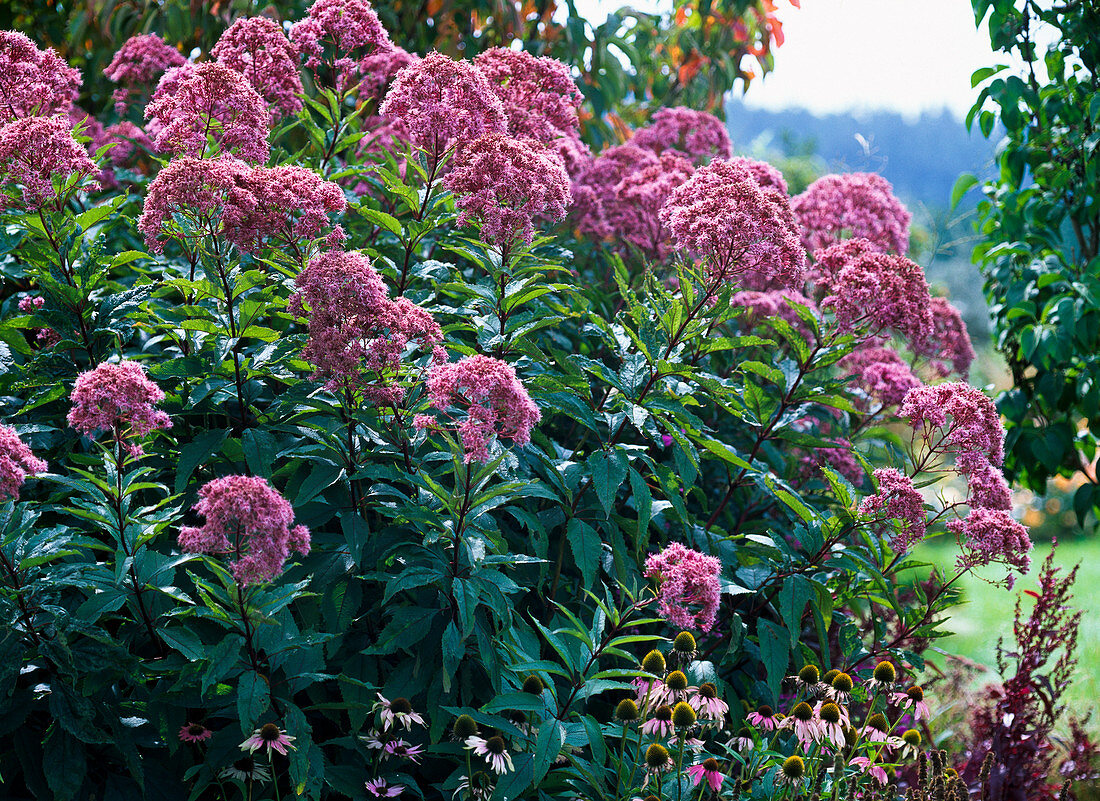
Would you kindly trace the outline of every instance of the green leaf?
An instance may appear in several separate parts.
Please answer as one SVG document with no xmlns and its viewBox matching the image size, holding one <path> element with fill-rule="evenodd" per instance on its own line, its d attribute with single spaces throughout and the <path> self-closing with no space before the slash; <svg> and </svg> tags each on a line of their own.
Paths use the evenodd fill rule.
<svg viewBox="0 0 1100 801">
<path fill-rule="evenodd" d="M 450 621 L 445 629 L 442 640 L 443 662 L 442 684 L 445 692 L 449 692 L 452 678 L 459 664 L 465 653 L 465 649 L 462 636 L 454 622 Z"/>
<path fill-rule="evenodd" d="M 951 193 L 951 209 L 955 209 L 967 192 L 980 182 L 974 174 L 964 173 L 956 180 Z"/>
<path fill-rule="evenodd" d="M 73 736 L 55 723 L 48 732 L 43 744 L 43 757 L 46 779 L 56 801 L 67 801 L 75 796 L 83 784 L 87 769 L 83 746 Z"/>
<path fill-rule="evenodd" d="M 577 518 L 572 518 L 568 524 L 566 534 L 574 559 L 581 571 L 584 584 L 589 587 L 593 586 L 598 573 L 600 556 L 602 551 L 602 543 L 598 533 L 588 524 Z"/>
<path fill-rule="evenodd" d="M 534 754 L 532 781 L 536 786 L 542 780 L 549 768 L 560 752 L 564 739 L 564 728 L 556 721 L 551 721 L 540 726 Z"/>
<path fill-rule="evenodd" d="M 274 436 L 268 431 L 257 428 L 250 428 L 244 432 L 241 440 L 246 462 L 253 473 L 264 478 L 271 478 L 276 453 L 276 442 Z"/>
<path fill-rule="evenodd" d="M 254 671 L 246 671 L 240 678 L 238 685 L 237 708 L 242 733 L 247 734 L 255 729 L 260 717 L 267 709 L 270 703 L 270 689 L 267 679 Z"/>
<path fill-rule="evenodd" d="M 801 630 L 801 619 L 806 606 L 814 594 L 812 587 L 806 578 L 802 576 L 796 575 L 787 577 L 784 581 L 779 593 L 779 606 L 780 612 L 789 632 L 792 648 L 796 646 Z"/>
<path fill-rule="evenodd" d="M 213 454 L 219 450 L 229 434 L 229 429 L 215 429 L 203 433 L 190 443 L 181 449 L 176 474 L 174 488 L 176 493 L 183 492 L 196 468 L 207 461 Z"/>
<path fill-rule="evenodd" d="M 616 450 L 609 454 L 602 451 L 598 451 L 590 456 L 587 462 L 598 497 L 607 514 L 610 515 L 618 489 L 627 477 L 628 467 L 626 456 L 622 451 Z"/>
<path fill-rule="evenodd" d="M 785 629 L 767 620 L 761 619 L 758 623 L 758 636 L 762 659 L 766 668 L 767 683 L 774 701 L 778 701 L 780 685 L 786 674 L 789 662 L 791 637 Z"/>
</svg>

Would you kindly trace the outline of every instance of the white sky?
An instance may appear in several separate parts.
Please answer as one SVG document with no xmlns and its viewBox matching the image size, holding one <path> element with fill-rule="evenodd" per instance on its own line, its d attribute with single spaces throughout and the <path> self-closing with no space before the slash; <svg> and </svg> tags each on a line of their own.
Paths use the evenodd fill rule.
<svg viewBox="0 0 1100 801">
<path fill-rule="evenodd" d="M 745 96 L 746 105 L 771 109 L 802 107 L 817 113 L 888 108 L 909 115 L 947 108 L 961 118 L 969 109 L 978 92 L 970 88 L 970 76 L 975 69 L 1000 62 L 991 52 L 986 32 L 976 30 L 970 0 L 801 0 L 801 10 L 789 5 L 789 0 L 779 0 L 779 15 L 784 24 L 785 44 L 775 52 L 775 70 L 762 80 L 757 78 Z M 577 0 L 578 10 L 598 25 L 610 11 L 628 3 L 639 9 L 653 10 L 671 5 L 660 0 Z"/>
</svg>

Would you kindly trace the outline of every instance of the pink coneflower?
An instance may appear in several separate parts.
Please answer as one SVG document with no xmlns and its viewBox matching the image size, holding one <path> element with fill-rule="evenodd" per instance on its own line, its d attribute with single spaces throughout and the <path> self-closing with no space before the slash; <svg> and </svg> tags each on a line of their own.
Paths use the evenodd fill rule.
<svg viewBox="0 0 1100 801">
<path fill-rule="evenodd" d="M 758 709 L 747 716 L 748 723 L 756 728 L 766 731 L 773 731 L 777 729 L 781 722 L 782 716 L 776 714 L 770 706 L 766 705 L 760 705 Z"/>
<path fill-rule="evenodd" d="M 730 747 L 734 748 L 740 752 L 747 752 L 752 750 L 755 746 L 755 742 L 752 736 L 751 730 L 747 728 L 741 728 L 736 735 L 730 742 Z"/>
<path fill-rule="evenodd" d="M 659 773 L 669 770 L 673 765 L 668 750 L 662 745 L 658 743 L 650 744 L 645 752 L 645 779 L 643 783 L 643 790 L 648 784 L 649 780 Z"/>
<path fill-rule="evenodd" d="M 234 779 L 247 782 L 260 781 L 268 781 L 271 777 L 267 768 L 256 763 L 252 756 L 245 756 L 238 760 L 233 765 L 220 770 L 219 777 L 227 779 Z"/>
<path fill-rule="evenodd" d="M 399 796 L 406 788 L 400 785 L 388 785 L 384 779 L 369 780 L 365 784 L 366 790 L 373 796 L 377 798 L 386 798 Z"/>
<path fill-rule="evenodd" d="M 888 782 L 888 777 L 884 768 L 872 762 L 871 758 L 865 757 L 856 757 L 849 761 L 849 765 L 858 768 L 879 782 L 880 785 L 884 785 Z"/>
<path fill-rule="evenodd" d="M 865 733 L 869 741 L 876 742 L 883 742 L 887 741 L 889 725 L 885 716 L 881 713 L 875 713 L 868 718 L 865 727 Z"/>
<path fill-rule="evenodd" d="M 671 737 L 674 733 L 674 727 L 672 723 L 672 708 L 667 705 L 661 705 L 654 710 L 653 717 L 643 723 L 642 728 L 642 733 L 658 737 Z"/>
<path fill-rule="evenodd" d="M 792 728 L 799 742 L 805 750 L 809 750 L 811 746 L 822 738 L 820 723 L 817 718 L 812 707 L 807 702 L 800 702 L 792 709 L 791 713 L 782 723 L 780 728 Z"/>
<path fill-rule="evenodd" d="M 179 732 L 179 739 L 183 742 L 197 743 L 205 741 L 211 736 L 213 732 L 201 724 L 192 723 L 182 726 Z"/>
<path fill-rule="evenodd" d="M 391 701 L 378 693 L 379 702 L 374 705 L 372 711 L 379 711 L 383 722 L 384 731 L 388 731 L 396 723 L 404 726 L 406 730 L 411 730 L 414 723 L 425 727 L 425 722 L 421 715 L 413 711 L 410 703 L 406 698 L 400 697 L 396 698 Z"/>
<path fill-rule="evenodd" d="M 838 748 L 842 748 L 845 743 L 844 731 L 848 723 L 848 716 L 840 706 L 832 702 L 818 703 L 814 711 L 817 720 L 818 730 L 822 738 L 829 741 Z"/>
<path fill-rule="evenodd" d="M 266 748 L 270 757 L 272 751 L 276 751 L 285 756 L 288 748 L 295 749 L 291 742 L 296 738 L 288 735 L 274 723 L 268 723 L 255 730 L 250 737 L 240 744 L 240 748 L 252 753 L 261 748 Z"/>
<path fill-rule="evenodd" d="M 708 758 L 701 763 L 689 767 L 686 772 L 692 780 L 693 786 L 697 786 L 705 779 L 712 791 L 716 793 L 720 790 L 724 777 L 719 770 L 719 765 L 716 759 L 712 758 Z"/>
<path fill-rule="evenodd" d="M 494 736 L 487 739 L 476 736 L 471 736 L 465 742 L 465 747 L 484 759 L 497 774 L 514 771 L 512 759 L 506 748 L 504 740 L 499 736 Z"/>
<path fill-rule="evenodd" d="M 696 691 L 690 695 L 688 701 L 698 713 L 701 719 L 716 721 L 721 719 L 728 711 L 728 704 L 718 697 L 717 690 L 714 684 L 707 682 L 698 687 Z"/>
<path fill-rule="evenodd" d="M 930 711 L 924 699 L 924 694 L 922 688 L 918 686 L 912 686 L 907 691 L 891 694 L 890 702 L 903 710 L 911 710 L 915 721 L 930 720 Z"/>
<path fill-rule="evenodd" d="M 409 759 L 414 763 L 418 764 L 421 756 L 424 750 L 422 746 L 412 745 L 402 739 L 389 740 L 384 744 L 382 749 L 384 758 L 392 757 Z"/>
</svg>

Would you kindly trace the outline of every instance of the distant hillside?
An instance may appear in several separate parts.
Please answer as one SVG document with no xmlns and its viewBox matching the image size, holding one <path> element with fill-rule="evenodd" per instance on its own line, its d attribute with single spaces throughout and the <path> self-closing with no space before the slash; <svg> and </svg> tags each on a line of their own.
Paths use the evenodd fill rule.
<svg viewBox="0 0 1100 801">
<path fill-rule="evenodd" d="M 896 193 L 909 204 L 941 209 L 949 207 L 951 190 L 960 173 L 971 172 L 983 175 L 991 172 L 994 141 L 984 139 L 979 132 L 968 133 L 963 123 L 947 112 L 924 115 L 911 122 L 896 113 L 834 114 L 819 116 L 804 110 L 771 111 L 748 108 L 738 99 L 732 99 L 727 106 L 727 123 L 736 148 L 740 152 L 769 151 L 792 155 L 816 155 L 822 158 L 830 171 L 873 171 L 881 173 L 894 185 Z"/>
</svg>

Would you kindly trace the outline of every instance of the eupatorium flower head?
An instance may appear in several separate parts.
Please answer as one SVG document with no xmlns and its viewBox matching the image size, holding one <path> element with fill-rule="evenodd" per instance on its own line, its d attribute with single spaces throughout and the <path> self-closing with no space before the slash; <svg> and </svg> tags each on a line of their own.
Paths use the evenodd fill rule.
<svg viewBox="0 0 1100 801">
<path fill-rule="evenodd" d="M 561 135 L 576 131 L 579 127 L 577 111 L 583 100 L 566 64 L 549 57 L 536 57 L 525 51 L 517 51 L 497 46 L 481 53 L 474 60 L 474 64 L 488 79 L 492 88 L 502 102 L 508 120 L 508 132 L 511 136 L 534 139 L 546 145 Z"/>
<path fill-rule="evenodd" d="M 399 121 L 412 142 L 428 153 L 430 159 L 434 165 L 459 142 L 468 142 L 487 134 L 506 132 L 506 118 L 504 108 L 484 74 L 469 62 L 453 60 L 439 53 L 433 52 L 399 72 L 393 81 L 380 110 L 381 115 Z"/>
<path fill-rule="evenodd" d="M 75 99 L 82 82 L 79 71 L 67 65 L 53 49 L 41 50 L 24 34 L 12 31 L 0 31 L 0 121 L 29 116 L 65 113 Z"/>
<path fill-rule="evenodd" d="M 845 238 L 862 237 L 872 242 L 878 249 L 904 255 L 908 249 L 910 213 L 894 195 L 891 184 L 880 175 L 873 173 L 847 173 L 827 175 L 815 181 L 801 194 L 792 200 L 792 207 L 803 229 L 803 240 L 806 248 L 811 251 L 826 247 Z"/>
<path fill-rule="evenodd" d="M 641 169 L 629 172 L 615 188 L 616 200 L 607 219 L 617 239 L 628 243 L 656 258 L 665 258 L 671 249 L 668 232 L 662 224 L 659 213 L 673 190 L 691 177 L 695 169 L 689 161 L 670 152 L 661 154 L 657 163 Z"/>
<path fill-rule="evenodd" d="M 573 209 L 582 233 L 600 239 L 606 239 L 613 234 L 612 220 L 618 217 L 620 204 L 616 191 L 621 182 L 632 173 L 660 164 L 658 157 L 651 151 L 628 142 L 605 149 L 577 176 L 573 187 L 574 201 Z"/>
<path fill-rule="evenodd" d="M 788 195 L 788 185 L 781 172 L 769 163 L 744 157 L 730 158 L 731 163 L 737 164 L 747 169 L 752 176 L 762 188 L 775 190 L 784 195 Z"/>
<path fill-rule="evenodd" d="M 953 372 L 965 380 L 975 356 L 970 337 L 959 312 L 946 298 L 935 297 L 931 298 L 932 332 L 926 339 L 913 343 L 913 351 L 919 355 L 927 357 L 933 370 L 942 377 L 946 377 Z"/>
<path fill-rule="evenodd" d="M 368 0 L 315 0 L 308 10 L 308 16 L 293 25 L 290 34 L 291 41 L 306 58 L 306 67 L 317 73 L 323 64 L 332 71 L 337 90 L 344 91 L 352 87 L 358 72 L 360 59 L 391 46 L 390 38 Z"/>
<path fill-rule="evenodd" d="M 404 390 L 396 381 L 404 352 L 411 344 L 433 355 L 434 361 L 443 362 L 446 357 L 441 347 L 442 331 L 430 314 L 406 299 L 390 300 L 382 277 L 362 254 L 354 252 L 328 251 L 312 259 L 296 278 L 296 291 L 290 302 L 290 313 L 308 318 L 309 338 L 301 356 L 316 368 L 317 376 L 325 379 L 325 386 L 332 391 L 346 390 L 362 392 L 372 401 L 381 405 L 400 402 Z"/>
<path fill-rule="evenodd" d="M 323 180 L 318 174 L 307 168 L 294 166 L 256 167 L 248 170 L 245 189 L 253 195 L 246 213 L 232 215 L 224 221 L 223 232 L 227 239 L 245 251 L 256 252 L 266 244 L 277 244 L 299 251 L 311 240 L 316 239 L 330 226 L 329 214 L 343 212 L 347 206 L 342 189 L 335 183 Z M 344 239 L 342 229 L 337 228 L 330 236 L 330 244 L 337 244 Z"/>
<path fill-rule="evenodd" d="M 746 309 L 745 314 L 738 319 L 751 328 L 765 323 L 772 318 L 783 319 L 806 338 L 813 334 L 792 304 L 805 306 L 816 314 L 817 310 L 813 300 L 795 292 L 780 290 L 773 290 L 768 292 L 746 291 L 739 292 L 731 296 L 729 303 L 731 308 L 740 307 Z"/>
<path fill-rule="evenodd" d="M 239 18 L 225 30 L 210 52 L 215 60 L 242 74 L 256 91 L 269 105 L 272 122 L 283 116 L 295 114 L 302 108 L 303 88 L 298 69 L 298 53 L 277 23 L 264 16 Z"/>
<path fill-rule="evenodd" d="M 155 34 L 143 34 L 130 37 L 115 53 L 109 65 L 104 70 L 104 76 L 121 87 L 113 93 L 119 115 L 125 114 L 128 99 L 133 95 L 140 94 L 148 88 L 154 86 L 159 77 L 168 69 L 182 65 L 187 61 L 180 52 Z"/>
<path fill-rule="evenodd" d="M 895 551 L 904 552 L 924 539 L 927 529 L 923 498 L 916 489 L 910 477 L 893 468 L 882 468 L 873 472 L 878 489 L 876 493 L 864 499 L 859 510 L 864 515 L 895 519 L 900 522 L 900 528 L 891 544 Z"/>
<path fill-rule="evenodd" d="M 170 428 L 172 424 L 166 413 L 154 408 L 164 397 L 164 392 L 146 376 L 144 369 L 139 363 L 127 360 L 116 363 L 103 363 L 77 377 L 71 396 L 73 406 L 67 417 L 70 426 L 90 436 L 99 431 L 111 430 L 118 439 L 128 435 L 140 438 L 157 429 Z M 131 452 L 137 456 L 141 451 L 139 447 L 131 446 Z"/>
<path fill-rule="evenodd" d="M 751 289 L 800 288 L 803 282 L 805 255 L 798 240 L 798 226 L 793 217 L 787 197 L 775 189 L 762 187 L 750 171 L 742 164 L 717 159 L 696 171 L 692 178 L 673 191 L 660 216 L 677 243 L 705 261 L 705 266 L 712 279 L 718 282 L 738 282 Z"/>
<path fill-rule="evenodd" d="M 649 125 L 636 131 L 630 141 L 636 145 L 659 153 L 671 151 L 700 165 L 714 158 L 729 159 L 732 154 L 732 146 L 725 124 L 712 114 L 683 107 L 664 107 L 654 112 Z"/>
<path fill-rule="evenodd" d="M 672 542 L 662 552 L 647 557 L 644 569 L 645 576 L 656 581 L 658 585 L 658 613 L 671 625 L 686 628 L 697 628 L 705 632 L 712 628 L 716 618 L 720 599 L 720 585 L 719 578 L 721 563 L 719 559 L 692 550 L 679 543 Z"/>
<path fill-rule="evenodd" d="M 912 342 L 923 341 L 932 332 L 931 298 L 923 268 L 906 257 L 876 252 L 865 252 L 846 263 L 834 276 L 829 286 L 830 295 L 822 302 L 822 307 L 833 309 L 838 330 L 844 332 L 865 331 L 875 336 L 891 329 Z"/>
<path fill-rule="evenodd" d="M 955 382 L 916 388 L 908 394 L 898 411 L 898 416 L 909 420 L 914 429 L 924 425 L 936 428 L 946 428 L 943 447 L 957 454 L 959 459 L 982 457 L 995 467 L 1003 463 L 1005 431 L 993 402 L 980 391 L 964 383 Z"/>
<path fill-rule="evenodd" d="M 33 476 L 47 470 L 46 462 L 34 456 L 33 452 L 20 438 L 15 430 L 8 426 L 0 425 L 0 499 L 17 499 L 21 487 L 28 475 Z"/>
<path fill-rule="evenodd" d="M 282 570 L 292 550 L 304 555 L 310 552 L 309 530 L 303 525 L 293 526 L 294 513 L 290 503 L 262 477 L 231 475 L 208 482 L 199 491 L 199 500 L 192 509 L 206 519 L 202 527 L 183 527 L 178 537 L 181 550 L 194 553 L 231 554 L 235 557 L 230 569 L 241 586 L 274 580 Z"/>
<path fill-rule="evenodd" d="M 529 244 L 533 239 L 535 219 L 559 220 L 564 218 L 571 197 L 569 180 L 560 159 L 536 141 L 515 139 L 502 134 L 489 134 L 462 146 L 457 153 L 451 170 L 443 184 L 456 195 L 456 206 L 460 209 L 459 225 L 474 220 L 479 222 L 482 240 L 503 247 L 520 239 Z"/>
<path fill-rule="evenodd" d="M 74 139 L 72 125 L 66 116 L 56 115 L 49 117 L 28 117 L 16 119 L 0 126 L 0 182 L 7 194 L 14 196 L 19 200 L 5 202 L 30 211 L 37 211 L 49 204 L 58 202 L 66 193 L 67 189 L 84 184 L 94 186 L 88 179 L 99 170 L 89 156 L 87 150 Z M 55 184 L 63 187 L 60 197 Z"/>
<path fill-rule="evenodd" d="M 269 116 L 265 102 L 242 74 L 220 63 L 209 62 L 175 68 L 164 76 L 144 114 L 156 132 L 154 143 L 158 150 L 175 156 L 186 155 L 200 157 L 211 154 L 212 147 L 209 140 L 212 136 L 222 154 L 232 154 L 246 161 L 260 163 L 267 161 L 269 150 L 267 139 Z"/>
<path fill-rule="evenodd" d="M 163 252 L 162 236 L 166 233 L 183 241 L 216 232 L 224 219 L 229 226 L 247 218 L 255 209 L 255 197 L 248 187 L 251 170 L 247 164 L 234 158 L 200 159 L 185 157 L 173 161 L 160 171 L 148 187 L 138 228 L 151 252 Z"/>
<path fill-rule="evenodd" d="M 379 48 L 375 52 L 360 59 L 359 64 L 360 79 L 359 92 L 361 97 L 381 98 L 392 80 L 401 70 L 417 62 L 419 57 L 392 43 L 389 47 Z"/>
<path fill-rule="evenodd" d="M 427 381 L 427 388 L 432 406 L 443 411 L 456 408 L 465 410 L 465 418 L 456 426 L 465 451 L 465 462 L 489 462 L 488 446 L 493 438 L 506 439 L 521 445 L 530 441 L 531 430 L 541 418 L 541 413 L 518 378 L 512 366 L 500 360 L 475 353 L 454 363 L 437 364 L 431 368 Z M 416 425 L 420 428 L 430 428 L 436 425 L 434 420 L 426 416 L 417 417 Z"/>
<path fill-rule="evenodd" d="M 1030 564 L 1029 553 L 1031 546 L 1028 530 L 1004 510 L 973 506 L 965 518 L 948 522 L 946 527 L 957 537 L 964 552 L 959 558 L 959 565 L 962 570 L 995 562 L 1002 563 L 1025 574 Z"/>
</svg>

